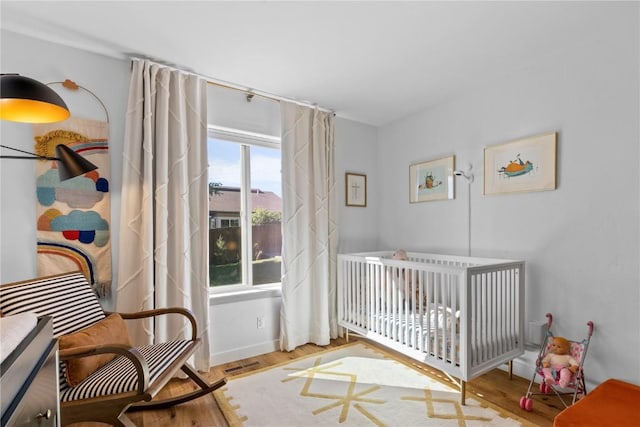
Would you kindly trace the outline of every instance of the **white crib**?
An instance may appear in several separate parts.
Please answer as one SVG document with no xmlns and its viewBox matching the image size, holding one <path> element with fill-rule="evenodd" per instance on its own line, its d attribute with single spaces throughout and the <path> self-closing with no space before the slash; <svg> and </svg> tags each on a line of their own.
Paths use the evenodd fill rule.
<svg viewBox="0 0 640 427">
<path fill-rule="evenodd" d="M 338 255 L 338 307 L 339 325 L 386 346 L 442 371 L 460 381 L 462 405 L 465 400 L 465 385 L 467 381 L 514 359 L 524 353 L 524 262 L 520 261 L 419 253 L 408 253 L 408 261 L 391 260 L 392 252 L 368 252 Z"/>
</svg>

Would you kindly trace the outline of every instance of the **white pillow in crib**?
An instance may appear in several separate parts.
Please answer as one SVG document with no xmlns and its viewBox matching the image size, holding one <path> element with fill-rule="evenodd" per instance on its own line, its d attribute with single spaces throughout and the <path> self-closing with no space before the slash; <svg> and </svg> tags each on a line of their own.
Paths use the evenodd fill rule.
<svg viewBox="0 0 640 427">
<path fill-rule="evenodd" d="M 430 327 L 431 331 L 436 329 L 436 319 L 437 321 L 437 329 L 442 330 L 446 321 L 446 327 L 449 332 L 452 327 L 451 319 L 455 318 L 455 323 L 456 331 L 460 330 L 459 329 L 459 323 L 460 311 L 458 310 L 453 314 L 451 308 L 439 305 L 435 308 L 431 308 L 429 315 Z"/>
</svg>

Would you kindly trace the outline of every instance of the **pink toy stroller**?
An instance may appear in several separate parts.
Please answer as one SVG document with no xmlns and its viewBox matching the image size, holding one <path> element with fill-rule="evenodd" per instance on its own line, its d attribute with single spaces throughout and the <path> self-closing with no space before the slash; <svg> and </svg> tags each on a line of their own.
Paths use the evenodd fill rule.
<svg viewBox="0 0 640 427">
<path fill-rule="evenodd" d="M 587 394 L 584 378 L 583 366 L 591 336 L 592 336 L 594 325 L 592 321 L 587 321 L 588 331 L 588 337 L 581 341 L 569 341 L 570 346 L 569 355 L 578 362 L 578 367 L 576 372 L 572 374 L 566 386 L 560 387 L 560 372 L 554 372 L 554 381 L 552 385 L 545 382 L 545 372 L 543 371 L 542 360 L 549 353 L 554 336 L 551 331 L 552 320 L 553 318 L 551 314 L 547 312 L 547 329 L 544 340 L 536 361 L 536 368 L 531 381 L 526 395 L 521 397 L 520 402 L 520 407 L 527 411 L 531 411 L 533 407 L 532 395 L 542 395 L 553 393 L 557 396 L 565 407 L 568 407 L 576 402 L 578 395 L 583 396 Z M 540 375 L 539 393 L 534 393 L 536 375 Z M 571 402 L 569 405 L 565 400 L 567 396 L 571 396 Z"/>
</svg>

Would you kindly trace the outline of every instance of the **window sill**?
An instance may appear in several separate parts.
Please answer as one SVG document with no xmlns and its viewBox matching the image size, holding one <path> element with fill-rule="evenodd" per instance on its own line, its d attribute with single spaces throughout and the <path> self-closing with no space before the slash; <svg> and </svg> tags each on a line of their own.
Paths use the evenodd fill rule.
<svg viewBox="0 0 640 427">
<path fill-rule="evenodd" d="M 281 283 L 275 283 L 275 284 L 251 286 L 239 286 L 229 290 L 220 290 L 210 291 L 209 300 L 211 306 L 257 299 L 272 298 L 277 298 L 281 297 Z"/>
</svg>

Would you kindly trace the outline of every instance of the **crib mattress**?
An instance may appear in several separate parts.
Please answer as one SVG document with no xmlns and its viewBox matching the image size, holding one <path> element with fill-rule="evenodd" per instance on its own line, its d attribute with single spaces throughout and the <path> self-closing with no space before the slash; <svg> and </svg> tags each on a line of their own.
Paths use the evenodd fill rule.
<svg viewBox="0 0 640 427">
<path fill-rule="evenodd" d="M 631 426 L 635 427 L 640 426 L 640 412 L 637 407 L 640 400 L 640 386 L 614 379 L 609 379 L 601 384 L 588 394 L 573 405 L 564 410 L 554 418 L 553 427 L 572 427 L 576 426 L 587 427 L 615 426 L 620 427 Z"/>
</svg>

